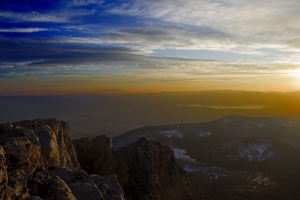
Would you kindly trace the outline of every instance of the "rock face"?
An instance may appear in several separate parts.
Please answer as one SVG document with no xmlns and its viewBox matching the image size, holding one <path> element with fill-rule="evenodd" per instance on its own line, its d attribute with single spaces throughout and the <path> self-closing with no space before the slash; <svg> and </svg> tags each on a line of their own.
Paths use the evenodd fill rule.
<svg viewBox="0 0 300 200">
<path fill-rule="evenodd" d="M 56 119 L 37 119 L 12 123 L 0 124 L 0 199 L 5 199 L 9 200 L 16 199 L 27 199 L 36 200 L 40 199 L 51 200 L 102 199 L 124 199 L 123 191 L 115 176 L 111 176 L 104 178 L 97 175 L 89 175 L 81 169 L 71 137 L 69 125 Z"/>
<path fill-rule="evenodd" d="M 130 197 L 137 199 L 163 199 L 162 194 L 166 193 L 170 185 L 174 182 L 179 181 L 180 177 L 184 172 L 175 160 L 174 151 L 167 146 L 160 143 L 148 140 L 144 138 L 141 138 L 129 146 L 118 150 L 115 155 L 117 165 L 114 171 L 117 176 L 120 183 L 123 187 L 125 193 Z"/>
<path fill-rule="evenodd" d="M 112 140 L 103 134 L 102 136 L 92 137 L 82 137 L 84 138 L 74 140 L 73 143 L 76 148 L 77 156 L 80 161 L 80 162 L 82 169 L 86 170 L 88 173 L 97 174 L 101 173 L 101 176 L 106 176 L 110 174 L 111 174 L 111 166 L 110 160 L 113 154 L 113 147 Z"/>
<path fill-rule="evenodd" d="M 119 181 L 124 190 L 125 196 L 131 199 L 166 199 L 165 193 L 166 195 L 172 187 L 172 183 L 180 182 L 181 178 L 185 173 L 177 163 L 174 156 L 174 151 L 167 146 L 154 141 L 150 141 L 144 138 L 141 138 L 127 147 L 122 148 L 115 152 L 113 152 L 113 148 L 111 140 L 104 136 L 101 137 L 80 139 L 74 142 L 79 157 L 79 161 L 82 166 L 86 166 L 86 163 L 95 164 L 87 169 L 93 169 L 93 173 L 101 175 L 116 174 Z M 108 154 L 93 158 L 91 162 L 88 157 L 91 152 L 98 152 L 99 149 L 103 152 L 108 152 Z M 105 163 L 105 166 L 111 166 L 99 168 L 97 163 Z M 91 149 L 86 152 L 84 147 L 90 147 Z"/>
<path fill-rule="evenodd" d="M 3 199 L 5 187 L 7 183 L 8 179 L 7 168 L 6 163 L 5 154 L 4 150 L 2 146 L 0 146 L 0 199 Z"/>
<path fill-rule="evenodd" d="M 80 168 L 72 141 L 69 124 L 59 121 L 55 119 L 43 119 L 29 120 L 12 123 L 12 127 L 22 127 L 23 129 L 32 130 L 37 137 L 38 137 L 41 144 L 41 152 L 43 156 L 43 161 L 44 165 L 48 168 L 54 168 L 61 167 L 66 168 L 71 170 Z"/>
</svg>

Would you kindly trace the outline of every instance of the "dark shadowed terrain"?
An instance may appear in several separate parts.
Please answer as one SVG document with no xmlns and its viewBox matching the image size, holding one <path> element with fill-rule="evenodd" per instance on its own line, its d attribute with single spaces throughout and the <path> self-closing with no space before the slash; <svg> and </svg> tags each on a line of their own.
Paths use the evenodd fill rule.
<svg viewBox="0 0 300 200">
<path fill-rule="evenodd" d="M 205 174 L 207 178 L 219 186 L 219 192 L 226 194 L 238 199 L 296 199 L 300 195 L 299 191 L 300 177 L 300 119 L 295 119 L 275 117 L 247 117 L 234 115 L 209 122 L 190 124 L 183 124 L 159 126 L 145 127 L 130 131 L 114 138 L 113 141 L 115 150 L 128 145 L 142 137 L 161 142 L 173 149 L 177 160 L 184 169 L 191 174 Z"/>
</svg>

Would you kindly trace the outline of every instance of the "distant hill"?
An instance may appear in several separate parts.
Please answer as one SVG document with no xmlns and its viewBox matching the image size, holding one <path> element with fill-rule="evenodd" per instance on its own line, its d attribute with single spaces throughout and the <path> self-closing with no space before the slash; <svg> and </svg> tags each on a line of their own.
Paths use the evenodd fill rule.
<svg viewBox="0 0 300 200">
<path fill-rule="evenodd" d="M 298 167 L 298 158 L 300 154 L 300 119 L 293 119 L 274 117 L 259 118 L 240 116 L 230 116 L 210 122 L 191 124 L 185 124 L 150 127 L 146 127 L 127 132 L 113 139 L 115 149 L 128 145 L 140 137 L 144 137 L 161 142 L 170 146 L 178 153 L 186 152 L 186 154 L 197 161 L 205 162 L 213 164 L 229 165 L 230 166 L 236 163 L 247 163 L 251 162 L 251 165 L 246 164 L 246 168 L 253 166 L 254 170 L 262 163 L 281 163 L 287 159 L 293 159 Z M 233 168 L 244 169 L 239 164 Z"/>
</svg>

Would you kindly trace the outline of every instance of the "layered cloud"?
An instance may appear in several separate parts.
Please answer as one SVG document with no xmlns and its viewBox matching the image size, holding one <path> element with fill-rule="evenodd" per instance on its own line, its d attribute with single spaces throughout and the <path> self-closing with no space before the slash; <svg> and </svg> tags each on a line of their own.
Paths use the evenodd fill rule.
<svg viewBox="0 0 300 200">
<path fill-rule="evenodd" d="M 19 0 L 2 0 L 0 4 L 0 82 L 2 90 L 9 85 L 19 85 L 19 81 L 51 85 L 51 80 L 56 81 L 58 76 L 68 80 L 64 83 L 75 88 L 76 82 L 84 82 L 87 88 L 92 86 L 99 90 L 118 88 L 118 84 L 127 88 L 140 85 L 146 88 L 164 87 L 171 82 L 174 90 L 183 86 L 196 89 L 248 89 L 254 86 L 258 90 L 295 90 L 299 87 L 300 49 L 300 4 L 299 0 L 273 1 L 261 0 L 246 1 L 240 0 L 157 0 L 107 1 L 103 0 L 43 1 L 34 0 L 30 3 Z M 97 78 L 101 81 L 102 87 L 97 86 Z"/>
<path fill-rule="evenodd" d="M 298 23 L 300 19 L 300 14 L 299 10 L 300 2 L 296 0 L 290 0 L 284 1 L 276 0 L 272 1 L 262 0 L 245 1 L 237 0 L 204 0 L 200 1 L 190 0 L 185 1 L 175 0 L 149 1 L 139 0 L 131 4 L 124 4 L 118 7 L 112 8 L 106 12 L 118 15 L 124 15 L 139 16 L 146 19 L 152 18 L 170 24 L 176 24 L 185 29 L 188 27 L 201 33 L 203 29 L 208 29 L 212 32 L 212 37 L 217 34 L 226 37 L 234 38 L 233 41 L 240 41 L 239 45 L 245 48 L 249 47 L 264 48 L 279 48 L 283 50 L 295 51 L 299 52 L 299 40 L 300 24 Z M 223 42 L 218 40 L 218 45 L 212 43 L 212 47 L 219 48 Z M 226 46 L 227 40 L 223 40 Z M 221 41 L 224 38 L 220 37 Z M 235 45 L 236 43 L 230 43 Z"/>
<path fill-rule="evenodd" d="M 191 0 L 184 1 L 178 0 L 157 0 L 151 1 L 141 0 L 124 3 L 120 1 L 73 0 L 75 1 L 59 1 L 48 10 L 33 7 L 21 12 L 19 10 L 13 11 L 8 9 L 0 10 L 0 19 L 15 22 L 35 22 L 54 23 L 62 29 L 71 24 L 80 28 L 86 25 L 93 30 L 92 38 L 99 38 L 103 41 L 111 43 L 117 43 L 128 44 L 138 46 L 142 45 L 147 47 L 151 43 L 151 49 L 194 49 L 228 51 L 242 53 L 260 54 L 261 49 L 275 49 L 285 51 L 299 52 L 300 15 L 298 11 L 299 1 L 295 0 L 289 0 L 285 1 L 275 0 L 271 2 L 266 0 L 254 0 L 249 2 L 238 0 L 203 0 L 199 1 Z M 78 38 L 70 37 L 71 40 L 83 41 L 91 39 L 86 37 Z M 52 25 L 43 24 L 47 27 L 37 27 L 36 30 L 42 30 L 48 28 Z M 11 31 L 20 31 L 17 27 Z M 118 20 L 126 22 L 122 24 Z M 99 31 L 99 27 L 105 28 Z"/>
</svg>

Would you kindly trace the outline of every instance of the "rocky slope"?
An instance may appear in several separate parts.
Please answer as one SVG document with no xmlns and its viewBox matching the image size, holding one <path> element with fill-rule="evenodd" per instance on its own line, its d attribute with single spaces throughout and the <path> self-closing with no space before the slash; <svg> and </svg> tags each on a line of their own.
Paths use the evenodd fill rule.
<svg viewBox="0 0 300 200">
<path fill-rule="evenodd" d="M 4 199 L 8 200 L 15 199 L 26 199 L 37 200 L 41 199 L 50 200 L 69 200 L 82 199 L 86 200 L 93 199 L 124 199 L 123 191 L 114 174 L 107 177 L 102 177 L 98 175 L 89 175 L 81 169 L 72 141 L 69 125 L 56 119 L 37 119 L 12 123 L 0 124 L 0 199 Z"/>
</svg>

